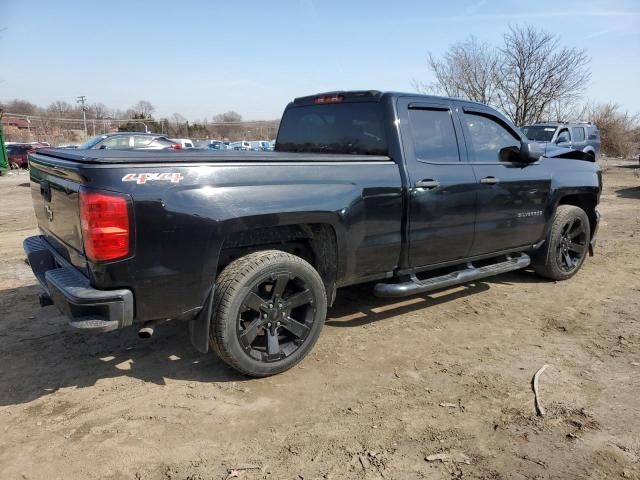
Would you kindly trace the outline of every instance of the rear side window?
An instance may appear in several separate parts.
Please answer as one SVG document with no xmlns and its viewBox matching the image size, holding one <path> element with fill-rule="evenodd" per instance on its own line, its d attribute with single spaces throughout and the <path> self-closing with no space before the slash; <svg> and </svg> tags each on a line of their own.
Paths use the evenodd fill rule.
<svg viewBox="0 0 640 480">
<path fill-rule="evenodd" d="M 379 155 L 387 155 L 387 143 L 383 119 L 382 105 L 375 103 L 366 103 L 348 103 L 291 107 L 286 110 L 281 122 L 275 149 L 279 151 L 348 154 Z"/>
<path fill-rule="evenodd" d="M 573 141 L 577 142 L 581 142 L 585 140 L 585 132 L 583 127 L 572 127 L 571 130 Z"/>
<path fill-rule="evenodd" d="M 147 136 L 135 136 L 133 137 L 134 143 L 134 148 L 138 148 L 147 146 L 152 143 L 153 137 Z"/>
<path fill-rule="evenodd" d="M 452 118 L 449 110 L 409 109 L 410 130 L 414 146 L 414 151 L 416 159 L 423 161 L 427 161 L 439 163 L 448 162 L 459 162 L 459 152 Z"/>
<path fill-rule="evenodd" d="M 598 140 L 599 138 L 599 131 L 595 128 L 591 128 L 589 132 L 589 140 Z"/>
<path fill-rule="evenodd" d="M 500 162 L 500 150 L 509 147 L 515 147 L 520 148 L 520 139 L 516 138 L 513 134 L 499 123 L 491 118 L 480 115 L 465 113 L 464 120 L 470 137 L 468 140 L 470 144 L 471 154 L 471 159 L 476 162 Z"/>
</svg>

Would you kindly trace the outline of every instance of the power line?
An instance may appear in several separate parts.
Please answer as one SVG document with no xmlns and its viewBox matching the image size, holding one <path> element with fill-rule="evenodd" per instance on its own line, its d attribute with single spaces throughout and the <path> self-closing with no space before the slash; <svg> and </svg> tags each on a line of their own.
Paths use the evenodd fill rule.
<svg viewBox="0 0 640 480">
<path fill-rule="evenodd" d="M 16 114 L 6 112 L 4 116 L 9 117 L 21 118 L 33 120 L 41 120 L 63 122 L 83 122 L 84 120 L 80 118 L 54 117 L 38 115 Z M 270 124 L 275 122 L 279 122 L 280 119 L 274 119 L 272 120 L 251 120 L 235 122 L 214 122 L 210 121 L 204 122 L 188 122 L 192 124 L 195 123 L 205 125 L 215 126 L 248 125 L 255 125 Z M 179 122 L 172 122 L 167 119 L 146 119 L 126 118 L 122 119 L 112 118 L 97 118 L 88 120 L 93 121 L 101 121 L 131 123 L 154 122 L 181 123 Z"/>
</svg>

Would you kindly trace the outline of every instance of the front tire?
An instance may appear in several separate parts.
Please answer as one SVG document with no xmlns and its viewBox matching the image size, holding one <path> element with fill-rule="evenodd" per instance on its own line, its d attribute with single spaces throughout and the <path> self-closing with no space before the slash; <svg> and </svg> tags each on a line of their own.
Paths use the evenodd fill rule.
<svg viewBox="0 0 640 480">
<path fill-rule="evenodd" d="M 231 263 L 225 268 L 216 281 L 210 339 L 214 351 L 230 366 L 247 375 L 255 377 L 266 377 L 290 369 L 304 358 L 313 347 L 319 336 L 326 317 L 327 303 L 325 287 L 317 271 L 306 261 L 294 255 L 276 250 L 268 250 L 249 254 Z"/>
<path fill-rule="evenodd" d="M 588 252 L 590 238 L 590 224 L 586 212 L 577 206 L 569 205 L 559 205 L 554 216 L 552 225 L 544 245 L 535 254 L 532 259 L 532 266 L 538 275 L 553 280 L 565 280 L 576 274 L 583 264 Z"/>
</svg>

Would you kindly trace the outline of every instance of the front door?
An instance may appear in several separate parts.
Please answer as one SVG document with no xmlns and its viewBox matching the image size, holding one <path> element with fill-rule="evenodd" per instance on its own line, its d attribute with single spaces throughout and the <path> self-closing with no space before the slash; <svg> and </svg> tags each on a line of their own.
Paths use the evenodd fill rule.
<svg viewBox="0 0 640 480">
<path fill-rule="evenodd" d="M 409 241 L 409 266 L 416 268 L 467 258 L 473 241 L 474 231 L 476 194 L 475 189 L 476 180 L 471 166 L 461 162 L 461 151 L 464 147 L 459 121 L 452 111 L 452 105 L 445 101 L 438 103 L 413 102 L 408 98 L 401 98 L 398 102 L 402 139 L 407 168 L 409 187 L 408 231 Z"/>
<path fill-rule="evenodd" d="M 543 159 L 534 163 L 521 163 L 516 152 L 520 149 L 521 139 L 509 124 L 481 107 L 464 108 L 461 117 L 464 129 L 469 161 L 478 180 L 477 189 L 477 211 L 474 243 L 471 252 L 472 256 L 498 252 L 533 244 L 541 240 L 549 213 L 549 206 L 551 179 Z"/>
</svg>

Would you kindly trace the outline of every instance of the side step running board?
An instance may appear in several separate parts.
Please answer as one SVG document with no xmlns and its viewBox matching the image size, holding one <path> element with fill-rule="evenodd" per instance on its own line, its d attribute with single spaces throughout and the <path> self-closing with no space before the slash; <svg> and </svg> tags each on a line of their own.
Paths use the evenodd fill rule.
<svg viewBox="0 0 640 480">
<path fill-rule="evenodd" d="M 506 260 L 501 262 L 476 268 L 471 265 L 468 268 L 443 275 L 422 280 L 418 279 L 415 274 L 411 274 L 409 281 L 398 283 L 379 283 L 374 286 L 374 294 L 379 297 L 389 298 L 402 297 L 431 291 L 477 280 L 483 278 L 507 272 L 525 268 L 530 264 L 531 260 L 527 254 L 522 253 L 515 256 L 508 256 Z"/>
</svg>

